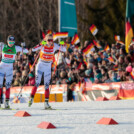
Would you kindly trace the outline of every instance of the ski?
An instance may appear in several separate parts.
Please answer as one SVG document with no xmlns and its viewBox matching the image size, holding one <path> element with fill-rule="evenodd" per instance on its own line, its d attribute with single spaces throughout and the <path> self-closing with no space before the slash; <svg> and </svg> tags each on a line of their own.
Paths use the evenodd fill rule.
<svg viewBox="0 0 134 134">
<path fill-rule="evenodd" d="M 49 109 L 44 109 L 46 108 L 42 109 L 43 110 L 58 110 L 53 108 Z"/>
<path fill-rule="evenodd" d="M 67 109 L 53 109 L 55 108 L 48 109 L 44 109 L 46 108 L 40 110 L 69 110 Z"/>
<path fill-rule="evenodd" d="M 0 110 L 19 110 L 19 108 L 16 109 L 12 108 L 0 108 Z"/>
</svg>

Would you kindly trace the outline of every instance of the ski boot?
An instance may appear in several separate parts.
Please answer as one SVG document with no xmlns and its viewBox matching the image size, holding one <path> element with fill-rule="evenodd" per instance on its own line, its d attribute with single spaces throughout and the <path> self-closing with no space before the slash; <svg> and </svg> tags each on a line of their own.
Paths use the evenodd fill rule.
<svg viewBox="0 0 134 134">
<path fill-rule="evenodd" d="M 49 105 L 48 100 L 49 99 L 45 100 L 45 110 L 53 110 L 51 106 Z"/>
<path fill-rule="evenodd" d="M 33 103 L 33 99 L 35 98 L 31 97 L 30 96 L 28 103 L 28 107 L 31 107 L 32 103 Z"/>
<path fill-rule="evenodd" d="M 6 99 L 5 102 L 5 109 L 10 109 L 9 103 L 9 99 Z"/>
</svg>

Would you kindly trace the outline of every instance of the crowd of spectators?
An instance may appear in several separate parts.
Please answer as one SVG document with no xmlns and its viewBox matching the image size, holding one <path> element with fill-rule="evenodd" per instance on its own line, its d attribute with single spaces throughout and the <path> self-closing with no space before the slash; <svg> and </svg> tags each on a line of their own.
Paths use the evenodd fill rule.
<svg viewBox="0 0 134 134">
<path fill-rule="evenodd" d="M 115 44 L 109 44 L 110 47 L 111 48 L 105 51 L 104 48 L 108 44 L 102 41 L 99 42 L 102 47 L 103 48 L 99 49 L 95 46 L 95 51 L 90 52 L 90 54 L 86 55 L 84 54 L 82 50 L 87 47 L 90 43 L 89 41 L 85 41 L 83 45 L 81 44 L 74 46 L 76 45 L 71 45 L 68 39 L 65 42 L 67 46 L 67 52 L 65 53 L 60 52 L 59 54 L 58 50 L 55 54 L 55 59 L 57 60 L 58 59 L 56 68 L 56 70 L 54 65 L 52 68 L 52 79 L 51 84 L 63 84 L 68 83 L 66 84 L 71 85 L 73 83 L 83 82 L 87 79 L 91 81 L 93 83 L 107 83 L 112 82 L 129 81 L 133 80 L 134 64 L 134 43 L 132 42 L 129 48 L 129 53 L 126 53 L 124 44 L 116 42 Z M 28 54 L 26 54 L 18 53 L 13 67 L 14 67 L 13 76 L 13 81 L 12 86 L 20 86 L 24 84 L 27 86 L 33 86 L 35 83 L 35 66 L 33 69 L 31 73 L 29 74 L 30 67 L 34 62 L 38 54 L 38 52 L 34 52 L 34 53 L 30 50 Z M 112 61 L 108 60 L 110 56 L 114 60 Z M 41 85 L 42 85 L 44 81 L 42 77 Z M 27 77 L 28 75 L 28 79 L 26 79 Z"/>
<path fill-rule="evenodd" d="M 121 42 L 117 42 L 108 46 L 111 47 L 107 50 L 104 49 L 107 44 L 106 42 L 100 41 L 99 43 L 102 47 L 103 48 L 99 49 L 95 46 L 95 51 L 90 52 L 90 54 L 86 55 L 84 54 L 82 50 L 88 46 L 91 42 L 85 41 L 83 47 L 79 48 L 79 46 L 72 46 L 71 44 L 66 53 L 67 54 L 63 54 L 62 62 L 57 67 L 57 73 L 59 69 L 60 71 L 56 75 L 52 74 L 53 79 L 55 80 L 54 83 L 61 83 L 65 81 L 68 83 L 72 83 L 74 82 L 78 83 L 80 81 L 82 82 L 88 79 L 93 83 L 104 83 L 115 82 L 128 81 L 132 81 L 134 77 L 134 42 L 132 42 L 129 48 L 129 53 L 126 53 L 125 46 L 125 44 Z"/>
</svg>

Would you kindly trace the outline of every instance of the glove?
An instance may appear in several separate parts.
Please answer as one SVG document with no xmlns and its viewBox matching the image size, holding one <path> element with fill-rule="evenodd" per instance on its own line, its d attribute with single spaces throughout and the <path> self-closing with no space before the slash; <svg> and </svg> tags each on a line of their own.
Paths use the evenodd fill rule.
<svg viewBox="0 0 134 134">
<path fill-rule="evenodd" d="M 43 40 L 40 44 L 42 45 L 46 45 L 47 44 L 46 41 Z"/>
</svg>

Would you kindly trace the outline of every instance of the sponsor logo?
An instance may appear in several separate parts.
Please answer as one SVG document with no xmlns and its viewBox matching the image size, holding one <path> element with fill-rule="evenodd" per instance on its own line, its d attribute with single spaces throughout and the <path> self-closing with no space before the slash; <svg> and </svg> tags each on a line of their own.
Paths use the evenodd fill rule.
<svg viewBox="0 0 134 134">
<path fill-rule="evenodd" d="M 7 58 L 13 58 L 13 55 L 4 54 L 4 57 Z"/>
</svg>

